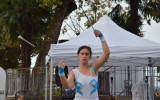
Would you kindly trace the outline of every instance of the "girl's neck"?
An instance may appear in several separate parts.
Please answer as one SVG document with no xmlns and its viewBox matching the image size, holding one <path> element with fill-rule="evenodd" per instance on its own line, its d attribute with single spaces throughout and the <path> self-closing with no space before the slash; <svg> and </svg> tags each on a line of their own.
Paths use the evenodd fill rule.
<svg viewBox="0 0 160 100">
<path fill-rule="evenodd" d="M 88 69 L 89 64 L 88 63 L 84 64 L 80 63 L 78 67 L 81 69 L 81 68 L 84 69 Z"/>
<path fill-rule="evenodd" d="M 89 71 L 89 64 L 79 64 L 78 68 L 77 68 L 82 74 L 87 75 L 88 75 Z"/>
</svg>

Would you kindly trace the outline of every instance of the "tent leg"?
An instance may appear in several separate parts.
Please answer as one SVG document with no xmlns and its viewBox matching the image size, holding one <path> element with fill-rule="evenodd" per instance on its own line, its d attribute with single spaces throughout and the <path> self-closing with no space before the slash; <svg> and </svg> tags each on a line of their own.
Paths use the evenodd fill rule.
<svg viewBox="0 0 160 100">
<path fill-rule="evenodd" d="M 152 73 L 152 89 L 151 87 L 152 91 L 152 100 L 154 100 L 154 77 L 153 72 L 154 74 L 154 70 L 153 66 L 151 67 L 152 71 L 151 69 Z"/>
<path fill-rule="evenodd" d="M 151 96 L 151 100 L 154 100 L 154 85 L 153 72 L 154 71 L 153 67 L 151 63 L 151 57 L 148 57 L 149 61 L 150 73 L 150 90 Z"/>
<path fill-rule="evenodd" d="M 53 68 L 53 59 L 51 59 L 50 68 L 50 100 L 52 100 L 52 74 L 53 70 L 52 72 Z"/>
<path fill-rule="evenodd" d="M 47 82 L 48 76 L 47 78 L 48 72 L 48 62 L 45 67 L 45 100 L 47 100 L 47 91 L 48 87 Z M 49 61 L 50 63 L 50 60 Z"/>
<path fill-rule="evenodd" d="M 114 95 L 116 95 L 116 66 L 114 66 Z"/>
</svg>

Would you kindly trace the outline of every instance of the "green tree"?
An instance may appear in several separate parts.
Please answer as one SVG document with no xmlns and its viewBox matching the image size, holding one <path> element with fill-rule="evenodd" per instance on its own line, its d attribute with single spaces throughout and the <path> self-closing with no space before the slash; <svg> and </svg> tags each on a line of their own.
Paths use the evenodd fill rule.
<svg viewBox="0 0 160 100">
<path fill-rule="evenodd" d="M 7 70 L 6 69 L 10 68 L 14 68 L 18 67 L 20 58 L 18 57 L 20 57 L 19 54 L 20 50 L 19 46 L 15 46 L 11 47 L 10 46 L 6 46 L 2 48 L 0 48 L 0 65 L 3 69 Z"/>
<path fill-rule="evenodd" d="M 36 44 L 40 44 L 43 38 L 43 33 L 44 35 L 46 28 L 47 30 L 48 22 L 50 21 L 52 13 L 48 7 L 40 7 L 39 4 L 41 3 L 38 3 L 34 0 L 1 0 L 0 3 L 0 8 L 1 12 L 0 17 L 1 26 L 0 27 L 2 30 L 1 34 L 2 38 L 5 38 L 9 40 L 7 41 L 11 40 L 10 42 L 14 43 L 18 43 L 19 42 L 17 37 L 20 35 L 27 40 Z M 31 61 L 32 47 L 28 44 L 26 42 L 22 41 L 21 44 L 20 49 L 21 47 L 21 67 L 30 67 L 31 63 Z M 37 37 L 39 38 L 34 38 Z"/>
<path fill-rule="evenodd" d="M 126 19 L 128 19 L 128 17 L 126 13 L 121 6 L 122 5 L 117 4 L 112 10 L 112 11 L 108 13 L 108 16 L 111 17 L 114 22 L 118 25 L 125 29 L 126 23 Z"/>
<path fill-rule="evenodd" d="M 54 12 L 52 16 L 52 19 L 45 35 L 44 40 L 42 45 L 41 50 L 43 50 L 43 52 L 40 51 L 36 61 L 35 67 L 44 67 L 45 65 L 45 57 L 48 52 L 50 48 L 51 43 L 52 44 L 56 44 L 60 33 L 61 26 L 63 21 L 66 17 L 67 16 L 75 9 L 76 9 L 76 5 L 74 1 L 72 0 L 54 0 L 55 2 L 58 1 L 57 2 L 53 7 L 53 12 Z M 41 74 L 39 75 L 43 77 L 36 77 L 39 76 L 37 72 L 37 75 L 35 75 L 36 79 L 41 81 L 41 84 L 39 84 L 35 87 L 34 87 L 36 90 L 37 94 L 41 94 L 42 93 L 44 88 L 43 89 L 44 85 L 44 75 Z M 46 5 L 51 4 L 49 3 L 54 1 L 51 0 L 47 0 L 49 1 L 43 0 L 41 2 L 45 2 L 45 4 L 40 6 L 44 7 L 42 6 Z M 42 70 L 38 71 L 41 73 Z M 39 2 L 41 1 L 37 1 Z M 34 83 L 36 83 L 35 81 Z M 39 88 L 40 87 L 42 88 Z"/>
<path fill-rule="evenodd" d="M 107 0 L 78 0 L 79 4 L 78 9 L 75 14 L 76 14 L 75 16 L 77 15 L 78 22 L 79 20 L 80 22 L 83 17 L 87 18 L 87 20 L 84 24 L 84 26 L 88 28 L 92 25 L 96 23 L 102 16 L 107 14 L 106 8 L 109 8 L 107 9 L 111 8 L 111 5 L 109 1 Z"/>
<path fill-rule="evenodd" d="M 147 20 L 148 24 L 150 24 L 150 20 L 152 19 L 156 21 L 157 22 L 159 22 L 160 18 L 160 1 L 158 0 L 154 0 L 154 3 L 153 0 L 126 0 L 124 1 L 129 5 L 127 9 L 126 14 L 123 13 L 121 17 L 121 19 L 119 16 L 119 20 L 120 18 L 121 20 L 123 16 L 126 19 L 123 19 L 125 22 L 125 26 L 123 23 L 122 27 L 131 32 L 139 36 L 143 36 L 143 33 L 140 31 L 142 27 L 143 20 Z M 121 2 L 125 0 L 110 0 L 111 1 L 117 2 Z M 111 13 L 109 14 L 114 18 L 114 20 L 116 15 L 112 14 Z M 114 12 L 113 10 L 112 13 Z M 119 10 L 118 8 L 117 10 Z"/>
<path fill-rule="evenodd" d="M 106 14 L 107 14 L 107 12 L 106 8 L 109 8 L 110 9 L 112 5 L 110 3 L 108 0 L 93 0 L 95 1 L 91 0 L 76 0 L 77 4 L 77 6 L 78 8 L 69 15 L 71 16 L 68 16 L 65 20 L 63 24 L 62 30 L 62 34 L 64 34 L 69 35 L 71 37 L 75 36 L 72 34 L 74 33 L 75 35 L 79 35 L 82 31 L 83 32 L 85 28 L 88 28 L 99 20 L 99 18 Z M 70 31 L 72 33 L 71 35 L 70 35 Z"/>
<path fill-rule="evenodd" d="M 133 27 L 132 27 L 131 23 L 130 19 L 131 21 L 130 16 L 130 14 L 125 10 L 124 10 L 120 4 L 117 4 L 112 10 L 109 14 L 108 12 L 108 16 L 110 16 L 115 23 L 124 29 L 125 29 L 133 33 L 135 28 Z M 139 17 L 138 20 L 139 20 L 138 23 L 138 29 L 136 31 L 141 34 L 139 35 L 142 36 L 140 29 L 141 29 L 142 25 L 142 20 L 141 16 L 137 16 Z"/>
<path fill-rule="evenodd" d="M 44 54 L 47 54 L 50 48 L 51 43 L 52 44 L 56 44 L 58 40 L 58 36 L 59 37 L 62 24 L 62 23 L 64 20 L 71 12 L 77 8 L 77 7 L 74 0 L 58 0 L 62 2 L 60 3 L 59 3 L 53 7 L 55 8 L 54 10 L 54 14 L 52 15 L 52 19 L 50 23 L 50 27 L 49 25 L 48 30 L 45 36 L 42 47 L 41 48 L 44 52 L 42 53 L 41 51 L 39 54 L 36 61 L 36 65 L 35 65 L 36 67 L 41 66 L 43 66 L 44 68 L 45 64 L 45 57 L 46 55 Z M 46 2 L 46 4 L 50 4 L 48 3 Z M 47 1 L 50 2 L 52 1 Z"/>
</svg>

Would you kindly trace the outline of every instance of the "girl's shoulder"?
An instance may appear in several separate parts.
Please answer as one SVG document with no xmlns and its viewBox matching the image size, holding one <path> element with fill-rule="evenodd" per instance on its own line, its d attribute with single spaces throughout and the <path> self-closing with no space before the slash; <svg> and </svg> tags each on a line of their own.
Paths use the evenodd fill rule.
<svg viewBox="0 0 160 100">
<path fill-rule="evenodd" d="M 76 68 L 72 70 L 74 74 L 77 74 L 79 72 L 77 68 Z"/>
</svg>

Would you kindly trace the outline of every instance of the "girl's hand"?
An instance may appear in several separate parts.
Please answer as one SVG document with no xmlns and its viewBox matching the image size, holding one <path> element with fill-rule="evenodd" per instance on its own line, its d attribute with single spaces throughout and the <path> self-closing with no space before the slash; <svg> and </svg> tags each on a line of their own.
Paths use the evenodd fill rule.
<svg viewBox="0 0 160 100">
<path fill-rule="evenodd" d="M 64 65 L 63 61 L 60 61 L 58 65 L 58 73 L 60 77 L 64 77 L 65 76 L 64 71 L 65 63 Z"/>
<path fill-rule="evenodd" d="M 94 33 L 96 37 L 97 37 L 101 36 L 101 32 L 97 30 L 94 30 Z"/>
<path fill-rule="evenodd" d="M 63 71 L 65 66 L 65 65 L 63 61 L 60 61 L 58 65 L 58 67 L 59 69 L 61 64 Z"/>
</svg>

